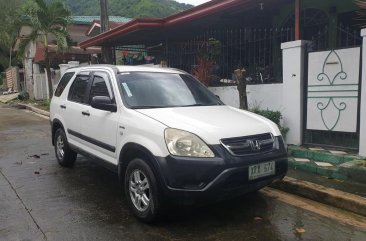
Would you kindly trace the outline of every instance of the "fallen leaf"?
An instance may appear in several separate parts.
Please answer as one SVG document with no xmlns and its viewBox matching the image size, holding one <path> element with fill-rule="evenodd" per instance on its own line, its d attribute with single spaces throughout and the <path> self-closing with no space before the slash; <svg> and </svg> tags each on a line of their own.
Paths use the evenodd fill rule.
<svg viewBox="0 0 366 241">
<path fill-rule="evenodd" d="M 40 158 L 40 156 L 35 154 L 35 155 L 28 156 L 30 157 L 38 159 Z"/>
<path fill-rule="evenodd" d="M 254 221 L 262 221 L 264 219 L 261 217 L 256 217 L 255 216 Z"/>
<path fill-rule="evenodd" d="M 39 175 L 41 173 L 37 171 L 36 171 L 33 173 Z"/>
<path fill-rule="evenodd" d="M 302 227 L 298 227 L 294 229 L 297 231 L 295 232 L 300 233 L 305 233 L 305 229 Z"/>
</svg>

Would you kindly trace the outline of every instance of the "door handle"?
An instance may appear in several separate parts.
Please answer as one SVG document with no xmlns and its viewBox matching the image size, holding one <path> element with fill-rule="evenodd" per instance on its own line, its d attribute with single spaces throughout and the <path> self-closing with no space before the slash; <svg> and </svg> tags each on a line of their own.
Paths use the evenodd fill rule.
<svg viewBox="0 0 366 241">
<path fill-rule="evenodd" d="M 66 109 L 66 106 L 64 105 L 60 105 L 61 110 L 62 109 Z"/>
<path fill-rule="evenodd" d="M 86 116 L 90 116 L 90 113 L 87 111 L 82 111 L 82 113 L 81 111 L 82 115 Z"/>
</svg>

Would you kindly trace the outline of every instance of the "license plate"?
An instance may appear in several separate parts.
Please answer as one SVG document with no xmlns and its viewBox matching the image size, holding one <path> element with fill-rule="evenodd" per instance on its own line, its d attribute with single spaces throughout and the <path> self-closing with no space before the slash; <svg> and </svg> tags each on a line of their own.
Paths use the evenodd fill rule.
<svg viewBox="0 0 366 241">
<path fill-rule="evenodd" d="M 249 180 L 252 180 L 267 176 L 274 175 L 275 173 L 275 162 L 273 161 L 270 162 L 262 163 L 254 165 L 249 166 Z"/>
</svg>

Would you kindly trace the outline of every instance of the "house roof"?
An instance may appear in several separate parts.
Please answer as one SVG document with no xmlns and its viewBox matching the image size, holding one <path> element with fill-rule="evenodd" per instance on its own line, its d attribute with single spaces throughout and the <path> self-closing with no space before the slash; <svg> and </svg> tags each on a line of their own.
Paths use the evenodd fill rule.
<svg viewBox="0 0 366 241">
<path fill-rule="evenodd" d="M 80 43 L 80 47 L 83 48 L 94 46 L 115 46 L 129 44 L 140 44 L 144 41 L 151 41 L 163 39 L 183 38 L 194 31 L 198 32 L 208 28 L 216 28 L 218 24 L 230 26 L 232 22 L 236 22 L 245 15 L 248 11 L 261 9 L 261 3 L 272 8 L 279 7 L 281 3 L 293 1 L 294 0 L 261 0 L 260 2 L 256 0 L 213 0 L 182 12 L 163 18 L 140 18 L 134 19 L 122 25 Z M 256 20 L 251 19 L 250 22 L 256 22 Z"/>
<path fill-rule="evenodd" d="M 72 23 L 77 24 L 87 25 L 91 24 L 94 20 L 100 20 L 100 16 L 71 16 L 71 19 Z M 129 22 L 132 19 L 128 18 L 119 16 L 109 16 L 109 20 L 110 22 L 123 23 Z"/>
</svg>

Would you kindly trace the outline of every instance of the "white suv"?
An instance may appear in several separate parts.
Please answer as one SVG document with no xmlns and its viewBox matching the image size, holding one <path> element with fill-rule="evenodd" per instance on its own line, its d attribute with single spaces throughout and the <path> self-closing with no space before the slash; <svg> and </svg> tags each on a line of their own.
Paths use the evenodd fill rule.
<svg viewBox="0 0 366 241">
<path fill-rule="evenodd" d="M 185 72 L 176 69 L 129 66 L 109 66 L 99 65 L 79 67 L 68 69 L 61 79 L 51 101 L 50 117 L 52 129 L 52 141 L 59 164 L 68 167 L 73 165 L 78 153 L 100 162 L 118 173 L 127 201 L 135 216 L 144 221 L 151 221 L 161 214 L 167 201 L 176 201 L 217 200 L 252 192 L 284 177 L 287 171 L 287 149 L 279 130 L 274 123 L 258 115 L 224 105 L 220 100 L 198 81 Z"/>
</svg>

